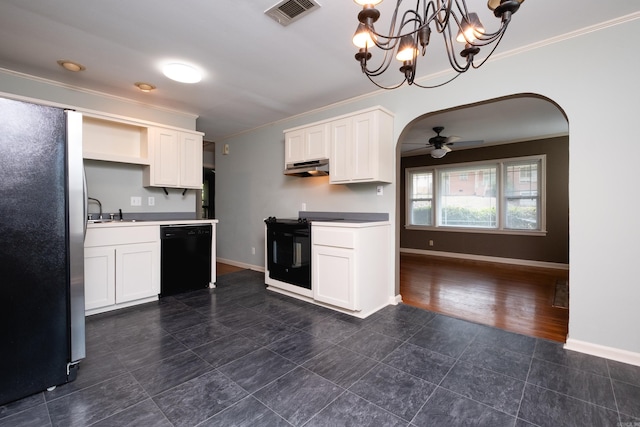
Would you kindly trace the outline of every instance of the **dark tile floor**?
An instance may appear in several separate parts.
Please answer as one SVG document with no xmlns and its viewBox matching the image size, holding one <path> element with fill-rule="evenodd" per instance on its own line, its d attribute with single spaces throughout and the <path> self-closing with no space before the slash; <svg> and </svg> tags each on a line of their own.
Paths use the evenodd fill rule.
<svg viewBox="0 0 640 427">
<path fill-rule="evenodd" d="M 165 298 L 158 302 L 87 318 L 87 358 L 81 363 L 77 381 L 0 407 L 0 426 L 421 426 L 601 426 L 640 427 L 640 367 L 563 350 L 561 344 L 510 333 L 403 305 L 389 306 L 364 321 L 264 290 L 262 273 L 243 271 L 219 277 L 217 288 Z"/>
</svg>

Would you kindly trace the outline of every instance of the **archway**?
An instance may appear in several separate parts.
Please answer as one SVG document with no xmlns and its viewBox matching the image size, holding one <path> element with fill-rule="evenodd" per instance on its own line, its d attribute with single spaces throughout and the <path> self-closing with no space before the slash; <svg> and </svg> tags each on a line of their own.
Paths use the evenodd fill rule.
<svg viewBox="0 0 640 427">
<path fill-rule="evenodd" d="M 521 94 L 424 114 L 412 121 L 402 132 L 396 151 L 400 161 L 397 193 L 399 194 L 398 219 L 399 252 L 398 257 L 400 294 L 405 302 L 425 308 L 441 310 L 446 314 L 496 326 L 516 332 L 560 340 L 566 338 L 568 314 L 565 310 L 561 316 L 553 304 L 556 281 L 559 289 L 568 282 L 569 239 L 568 218 L 568 122 L 561 108 L 549 99 L 533 94 Z M 437 189 L 432 195 L 434 224 L 414 224 L 412 216 L 415 200 L 407 196 L 407 171 L 421 170 L 436 171 L 462 169 L 467 170 L 470 166 L 498 161 L 542 157 L 544 167 L 539 171 L 542 187 L 539 202 L 540 222 L 535 230 L 514 229 L 509 226 L 468 227 L 441 222 L 437 215 L 445 210 L 435 204 L 441 200 L 437 182 L 431 183 Z M 502 280 L 517 283 L 524 270 L 525 281 L 542 272 L 550 273 L 541 286 L 554 287 L 528 299 L 508 295 L 494 295 L 482 301 L 479 294 L 500 285 L 500 280 L 489 281 L 489 289 L 476 288 L 477 298 L 465 297 L 464 291 L 475 292 L 470 284 L 465 287 L 464 280 L 478 284 L 482 279 L 460 276 L 456 291 L 449 296 L 449 306 L 460 298 L 460 306 L 473 300 L 478 310 L 487 308 L 484 314 L 462 309 L 446 311 L 445 305 L 403 296 L 403 258 L 407 254 L 458 262 L 472 262 L 477 266 L 482 265 L 507 278 Z M 523 325 L 528 322 L 525 312 L 549 324 L 545 316 L 559 316 L 552 322 L 565 323 L 560 331 L 555 330 L 552 335 L 519 325 L 513 320 L 505 319 L 503 310 L 510 311 L 518 304 L 522 305 L 519 315 L 524 315 Z M 443 136 L 455 135 L 449 152 L 443 157 L 435 159 L 428 155 L 433 148 L 426 145 L 435 134 L 433 127 L 444 127 Z M 498 196 L 496 205 L 497 217 L 513 207 Z M 430 277 L 424 287 L 434 286 L 438 281 L 455 280 Z M 425 300 L 435 300 L 433 293 L 422 295 Z M 437 288 L 438 298 L 443 299 L 443 288 Z M 430 265 L 431 272 L 439 266 L 443 263 Z M 545 293 L 551 292 L 547 308 Z"/>
</svg>

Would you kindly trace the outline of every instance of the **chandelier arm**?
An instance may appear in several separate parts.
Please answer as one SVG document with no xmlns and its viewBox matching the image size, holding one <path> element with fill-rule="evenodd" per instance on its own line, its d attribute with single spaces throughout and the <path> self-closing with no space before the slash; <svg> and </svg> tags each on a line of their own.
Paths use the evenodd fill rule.
<svg viewBox="0 0 640 427">
<path fill-rule="evenodd" d="M 480 68 L 492 55 L 497 48 L 501 41 L 504 34 L 504 31 L 489 53 L 489 55 L 484 58 L 480 64 L 476 66 L 476 65 L 472 63 L 473 68 L 476 69 Z"/>
<path fill-rule="evenodd" d="M 372 83 L 378 87 L 385 90 L 391 90 L 396 89 L 400 87 L 405 83 L 406 79 L 406 78 L 401 81 L 398 85 L 387 87 L 381 85 L 372 79 L 371 76 L 367 75 L 367 76 Z"/>
<path fill-rule="evenodd" d="M 455 45 L 451 33 L 451 27 L 447 26 L 444 33 L 442 33 L 444 40 L 448 58 L 451 66 L 457 73 L 462 73 L 468 70 L 470 66 L 470 62 L 468 59 L 464 67 L 457 61 L 456 54 L 454 50 Z"/>
<path fill-rule="evenodd" d="M 430 86 L 425 85 L 421 85 L 418 83 L 414 82 L 413 84 L 418 87 L 428 89 L 440 87 L 445 85 L 451 82 L 457 78 L 462 74 L 460 73 L 456 73 L 451 79 L 447 80 L 446 81 L 436 85 Z"/>
<path fill-rule="evenodd" d="M 384 55 L 383 60 L 379 66 L 375 69 L 369 70 L 367 66 L 368 61 L 365 60 L 363 71 L 367 76 L 378 76 L 386 72 L 390 65 L 392 61 L 392 55 L 389 55 L 389 53 L 387 50 Z"/>
</svg>

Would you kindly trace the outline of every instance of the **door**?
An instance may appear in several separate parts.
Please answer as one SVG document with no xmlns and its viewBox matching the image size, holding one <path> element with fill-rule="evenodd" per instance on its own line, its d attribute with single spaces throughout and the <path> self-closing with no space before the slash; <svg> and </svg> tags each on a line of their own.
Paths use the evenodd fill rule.
<svg viewBox="0 0 640 427">
<path fill-rule="evenodd" d="M 118 246 L 115 253 L 116 259 L 116 303 L 121 303 L 149 297 L 157 296 L 160 292 L 160 284 L 158 275 L 159 267 L 159 243 L 141 243 L 135 244 Z"/>
<path fill-rule="evenodd" d="M 115 247 L 107 246 L 109 247 L 95 247 L 85 248 L 84 252 L 85 268 L 85 309 L 90 310 L 115 304 Z"/>
<path fill-rule="evenodd" d="M 359 310 L 355 297 L 354 256 L 354 250 L 327 246 L 313 245 L 313 261 L 312 261 L 314 296 L 315 300 L 350 310 Z"/>
</svg>

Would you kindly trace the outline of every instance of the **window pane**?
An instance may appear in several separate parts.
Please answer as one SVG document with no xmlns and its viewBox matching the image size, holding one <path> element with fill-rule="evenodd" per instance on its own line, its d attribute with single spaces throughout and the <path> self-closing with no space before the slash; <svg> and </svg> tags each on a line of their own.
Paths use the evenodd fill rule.
<svg viewBox="0 0 640 427">
<path fill-rule="evenodd" d="M 496 194 L 497 186 L 497 169 L 494 165 L 475 168 L 467 168 L 449 169 L 439 173 L 441 192 L 440 198 L 439 223 L 443 226 L 497 228 Z"/>
<path fill-rule="evenodd" d="M 507 208 L 506 213 L 506 221 L 505 228 L 511 229 L 536 230 L 540 228 L 539 223 L 540 183 L 538 179 L 538 172 L 540 169 L 540 160 L 533 160 L 505 164 L 505 203 Z"/>
<path fill-rule="evenodd" d="M 539 229 L 538 220 L 537 198 L 523 198 L 521 199 L 507 199 L 506 203 L 507 207 L 506 224 L 506 228 L 513 229 L 535 230 Z"/>
<path fill-rule="evenodd" d="M 422 200 L 420 201 L 413 201 L 411 204 L 411 224 L 416 225 L 432 225 L 432 200 Z"/>
<path fill-rule="evenodd" d="M 409 202 L 410 224 L 415 225 L 433 225 L 432 216 L 433 175 L 431 172 L 424 172 L 411 174 L 411 196 Z"/>
</svg>

